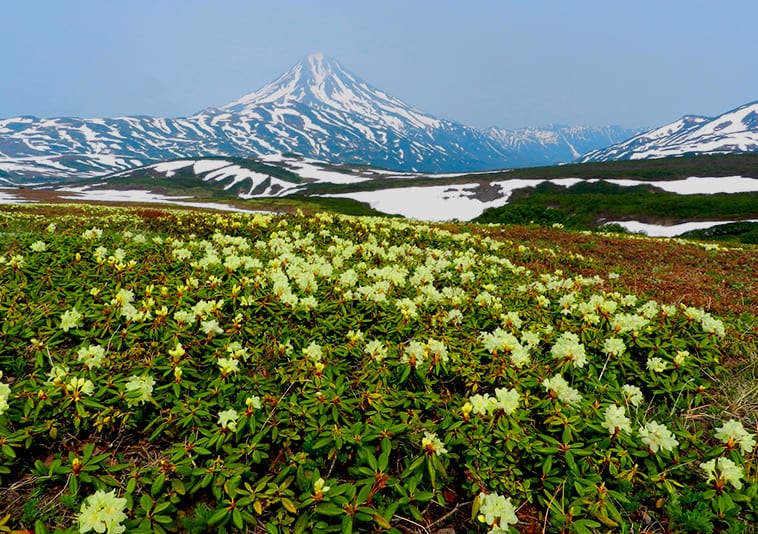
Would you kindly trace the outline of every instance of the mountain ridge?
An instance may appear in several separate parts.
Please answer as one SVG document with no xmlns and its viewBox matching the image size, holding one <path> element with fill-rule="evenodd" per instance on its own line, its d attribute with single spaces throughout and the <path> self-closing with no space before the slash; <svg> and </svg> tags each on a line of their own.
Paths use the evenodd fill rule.
<svg viewBox="0 0 758 534">
<path fill-rule="evenodd" d="M 452 121 L 431 116 L 368 84 L 333 60 L 321 54 L 314 54 L 302 60 L 272 82 L 225 105 L 206 108 L 189 117 L 163 118 L 142 115 L 92 119 L 73 117 L 42 118 L 23 116 L 0 120 L 0 170 L 8 179 L 19 181 L 39 179 L 47 181 L 99 176 L 169 159 L 209 157 L 252 157 L 270 154 L 296 153 L 326 161 L 377 166 L 397 171 L 424 172 L 470 172 L 566 162 L 574 159 L 577 143 L 584 143 L 566 131 L 525 129 L 507 136 L 502 129 L 480 130 Z M 594 148 L 622 140 L 635 132 L 618 127 L 610 136 L 601 129 L 585 128 L 582 134 Z"/>
<path fill-rule="evenodd" d="M 753 101 L 713 117 L 694 115 L 686 115 L 672 122 L 641 133 L 626 140 L 603 149 L 597 149 L 589 152 L 580 158 L 579 162 L 594 162 L 629 159 L 652 159 L 664 157 L 758 151 L 758 101 Z"/>
</svg>

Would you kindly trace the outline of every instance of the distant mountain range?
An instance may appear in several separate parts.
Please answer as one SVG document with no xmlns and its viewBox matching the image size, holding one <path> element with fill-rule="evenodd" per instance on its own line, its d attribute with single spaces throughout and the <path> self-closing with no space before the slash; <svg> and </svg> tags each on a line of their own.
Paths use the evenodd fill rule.
<svg viewBox="0 0 758 534">
<path fill-rule="evenodd" d="M 749 104 L 714 119 L 689 115 L 671 124 L 642 133 L 617 126 L 593 127 L 552 126 L 511 130 L 493 128 L 482 130 L 429 115 L 366 83 L 323 54 L 314 54 L 304 59 L 268 85 L 224 106 L 206 109 L 189 117 L 168 119 L 143 116 L 92 119 L 19 117 L 0 120 L 0 184 L 58 182 L 102 176 L 167 160 L 215 157 L 254 158 L 271 155 L 294 154 L 327 162 L 366 165 L 403 172 L 455 173 L 550 165 L 575 161 L 600 161 L 721 152 L 758 151 L 758 103 Z"/>
<path fill-rule="evenodd" d="M 592 150 L 581 158 L 579 162 L 593 162 L 638 159 L 649 159 L 666 157 L 724 153 L 758 152 L 758 100 L 727 112 L 716 117 L 686 116 L 669 124 L 641 133 L 629 139 L 606 148 Z"/>
<path fill-rule="evenodd" d="M 484 131 L 428 115 L 368 84 L 346 70 L 339 63 L 319 53 L 304 59 L 270 84 L 220 108 L 209 108 L 189 117 L 170 119 L 143 116 L 93 119 L 65 118 L 42 119 L 28 116 L 0 120 L 0 181 L 13 182 L 36 179 L 59 180 L 98 176 L 161 161 L 182 158 L 219 157 L 253 157 L 263 155 L 294 153 L 326 161 L 370 165 L 399 171 L 424 172 L 465 172 L 553 164 L 573 160 L 589 150 L 610 145 L 637 132 L 615 126 L 600 128 L 555 126 L 514 130 L 491 129 Z"/>
</svg>

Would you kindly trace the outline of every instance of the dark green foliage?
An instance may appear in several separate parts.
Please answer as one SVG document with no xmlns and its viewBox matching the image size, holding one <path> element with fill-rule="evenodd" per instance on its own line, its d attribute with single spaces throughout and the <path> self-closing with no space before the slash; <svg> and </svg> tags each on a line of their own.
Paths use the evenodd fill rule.
<svg viewBox="0 0 758 534">
<path fill-rule="evenodd" d="M 567 188 L 548 183 L 541 184 L 532 190 L 523 190 L 511 204 L 498 208 L 490 208 L 475 220 L 479 222 L 514 223 L 512 213 L 540 213 L 549 210 L 561 212 L 565 218 L 564 224 L 568 227 L 585 229 L 601 226 L 605 221 L 620 220 L 638 220 L 660 224 L 671 224 L 688 220 L 747 218 L 758 217 L 758 193 L 679 195 L 648 186 L 625 187 L 602 181 L 592 183 L 582 182 Z"/>
<path fill-rule="evenodd" d="M 747 221 L 720 225 L 705 229 L 692 231 L 684 233 L 681 237 L 690 239 L 731 242 L 736 242 L 750 244 L 758 244 L 758 223 Z"/>
</svg>

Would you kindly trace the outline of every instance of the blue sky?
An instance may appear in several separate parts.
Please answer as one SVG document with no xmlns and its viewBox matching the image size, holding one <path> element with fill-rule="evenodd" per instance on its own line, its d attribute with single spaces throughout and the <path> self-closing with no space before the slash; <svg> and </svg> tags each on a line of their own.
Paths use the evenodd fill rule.
<svg viewBox="0 0 758 534">
<path fill-rule="evenodd" d="M 715 115 L 758 98 L 758 42 L 755 31 L 758 9 L 757 1 L 639 0 L 628 2 L 609 0 L 354 1 L 132 0 L 37 0 L 4 2 L 2 13 L 2 77 L 0 81 L 0 118 L 22 115 L 95 117 L 127 115 L 186 116 L 210 106 L 220 106 L 266 84 L 308 54 L 321 51 L 364 80 L 426 112 L 481 128 L 491 126 L 513 128 L 548 124 L 658 126 L 687 114 Z"/>
</svg>

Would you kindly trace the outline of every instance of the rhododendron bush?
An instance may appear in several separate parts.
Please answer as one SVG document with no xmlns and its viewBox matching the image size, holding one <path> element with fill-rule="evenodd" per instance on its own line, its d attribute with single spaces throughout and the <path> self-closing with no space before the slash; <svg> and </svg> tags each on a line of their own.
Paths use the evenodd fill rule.
<svg viewBox="0 0 758 534">
<path fill-rule="evenodd" d="M 728 324 L 699 308 L 655 302 L 623 291 L 624 277 L 583 276 L 562 271 L 538 272 L 524 265 L 559 252 L 396 219 L 333 216 L 212 214 L 184 211 L 153 212 L 149 218 L 124 209 L 79 207 L 80 214 L 43 217 L 22 209 L 3 214 L 0 257 L 0 508 L 14 513 L 4 521 L 14 528 L 69 532 L 352 532 L 430 532 L 448 526 L 474 532 L 535 532 L 748 531 L 756 521 L 755 433 L 733 418 L 689 416 L 708 403 L 710 387 L 719 379 Z"/>
</svg>

